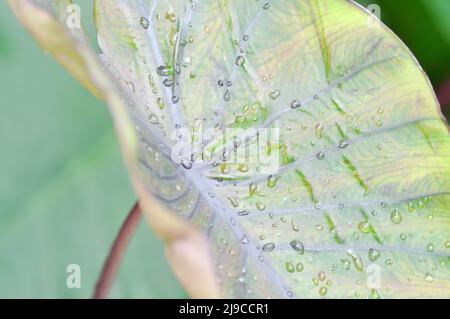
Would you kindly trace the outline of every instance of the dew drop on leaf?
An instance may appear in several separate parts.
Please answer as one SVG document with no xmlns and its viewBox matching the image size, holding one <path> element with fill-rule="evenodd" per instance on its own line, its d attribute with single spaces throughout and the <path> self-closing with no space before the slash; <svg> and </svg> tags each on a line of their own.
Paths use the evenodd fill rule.
<svg viewBox="0 0 450 319">
<path fill-rule="evenodd" d="M 159 123 L 159 120 L 157 116 L 153 113 L 151 114 L 150 114 L 148 118 L 150 123 L 155 125 Z"/>
<path fill-rule="evenodd" d="M 348 141 L 340 140 L 339 143 L 338 147 L 340 148 L 338 149 L 345 149 L 349 146 L 349 142 Z"/>
<path fill-rule="evenodd" d="M 257 184 L 253 182 L 249 184 L 249 195 L 252 196 L 256 193 L 257 188 Z"/>
<path fill-rule="evenodd" d="M 361 257 L 353 252 L 350 248 L 347 252 L 347 253 L 352 259 L 353 263 L 355 267 L 358 271 L 362 271 L 363 269 L 363 263 Z"/>
<path fill-rule="evenodd" d="M 261 202 L 257 202 L 256 204 L 256 208 L 260 211 L 261 211 L 265 210 L 266 206 L 262 203 Z"/>
<path fill-rule="evenodd" d="M 171 87 L 173 82 L 172 81 L 171 79 L 164 79 L 163 81 L 163 85 L 166 87 Z"/>
<path fill-rule="evenodd" d="M 169 21 L 173 23 L 176 22 L 176 15 L 170 10 L 165 13 L 165 18 Z"/>
<path fill-rule="evenodd" d="M 358 224 L 358 226 L 359 230 L 364 233 L 369 233 L 370 231 L 370 226 L 369 222 L 365 221 L 363 221 Z"/>
<path fill-rule="evenodd" d="M 269 243 L 267 243 L 262 246 L 262 250 L 265 252 L 270 252 L 274 250 L 275 246 L 275 244 L 271 242 Z"/>
<path fill-rule="evenodd" d="M 290 104 L 290 108 L 292 109 L 296 109 L 300 107 L 301 107 L 301 102 L 298 100 L 293 100 Z"/>
<path fill-rule="evenodd" d="M 280 90 L 276 90 L 269 93 L 269 98 L 273 100 L 276 100 L 281 94 Z"/>
<path fill-rule="evenodd" d="M 223 99 L 226 103 L 227 102 L 230 100 L 230 94 L 229 90 L 226 90 L 224 94 Z"/>
<path fill-rule="evenodd" d="M 323 129 L 324 129 L 323 124 L 321 121 L 320 123 L 318 123 L 315 127 L 315 133 L 317 138 L 321 138 L 322 137 Z"/>
<path fill-rule="evenodd" d="M 319 271 L 318 278 L 320 281 L 324 281 L 326 279 L 326 275 L 325 272 L 321 271 L 320 273 Z"/>
<path fill-rule="evenodd" d="M 242 244 L 246 245 L 249 244 L 250 241 L 249 241 L 248 237 L 244 234 L 243 236 L 242 234 L 241 240 L 240 240 Z"/>
<path fill-rule="evenodd" d="M 238 56 L 236 59 L 236 65 L 239 66 L 243 66 L 245 63 L 246 62 L 244 57 L 242 56 Z"/>
<path fill-rule="evenodd" d="M 290 262 L 286 262 L 285 265 L 286 271 L 290 273 L 293 273 L 295 270 L 294 265 Z"/>
<path fill-rule="evenodd" d="M 297 272 L 302 272 L 304 270 L 304 266 L 303 263 L 300 262 L 296 264 L 296 268 L 295 266 Z"/>
<path fill-rule="evenodd" d="M 242 210 L 244 211 L 240 211 L 236 214 L 239 216 L 246 216 L 250 213 L 246 210 Z"/>
<path fill-rule="evenodd" d="M 323 160 L 325 158 L 325 154 L 321 151 L 320 151 L 316 154 L 316 158 L 319 160 Z"/>
<path fill-rule="evenodd" d="M 273 188 L 276 185 L 278 178 L 273 176 L 274 175 L 269 175 L 268 178 L 267 185 L 269 188 Z"/>
<path fill-rule="evenodd" d="M 144 29 L 148 29 L 149 25 L 149 20 L 145 17 L 141 17 L 140 19 L 140 23 L 141 25 Z"/>
<path fill-rule="evenodd" d="M 375 261 L 380 257 L 381 253 L 377 249 L 371 248 L 369 250 L 369 257 L 370 261 L 374 262 Z"/>
<path fill-rule="evenodd" d="M 371 291 L 369 295 L 369 299 L 380 299 L 380 296 L 377 290 L 375 289 L 371 289 Z"/>
<path fill-rule="evenodd" d="M 324 286 L 319 289 L 319 293 L 321 296 L 325 296 L 327 293 L 327 289 L 328 291 L 327 287 Z"/>
<path fill-rule="evenodd" d="M 396 209 L 391 212 L 391 221 L 395 224 L 400 224 L 402 221 L 402 216 L 399 210 L 397 209 Z"/>
<path fill-rule="evenodd" d="M 157 74 L 161 76 L 166 76 L 170 75 L 171 68 L 168 66 L 166 66 L 162 65 L 157 68 Z"/>
<path fill-rule="evenodd" d="M 350 268 L 351 263 L 350 262 L 348 259 L 341 259 L 341 263 L 342 267 L 346 270 L 349 270 Z"/>
<path fill-rule="evenodd" d="M 290 242 L 292 249 L 301 255 L 305 254 L 304 253 L 304 247 L 303 243 L 297 240 L 294 240 Z"/>
</svg>

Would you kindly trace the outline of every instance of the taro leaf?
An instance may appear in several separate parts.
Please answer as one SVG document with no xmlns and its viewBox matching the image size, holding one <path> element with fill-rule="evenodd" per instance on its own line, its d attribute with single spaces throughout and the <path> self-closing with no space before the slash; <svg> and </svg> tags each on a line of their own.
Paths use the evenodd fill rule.
<svg viewBox="0 0 450 319">
<path fill-rule="evenodd" d="M 136 128 L 138 157 L 129 146 L 125 151 L 140 198 L 154 223 L 169 214 L 158 206 L 155 213 L 150 204 L 162 202 L 176 215 L 190 221 L 206 234 L 221 293 L 226 297 L 450 297 L 449 252 L 450 138 L 428 80 L 409 50 L 382 24 L 352 2 L 336 0 L 245 1 L 241 0 L 169 1 L 123 1 L 103 0 L 95 2 L 96 21 L 102 53 L 101 59 L 116 81 L 125 103 L 113 103 L 112 110 L 120 132 L 129 122 L 121 118 L 128 115 Z M 192 255 L 183 265 L 183 247 L 193 247 L 181 244 L 172 253 L 172 265 L 186 287 L 192 292 L 210 281 L 198 282 L 195 273 L 208 271 L 208 263 L 194 266 Z M 205 157 L 195 149 L 193 153 L 183 154 L 184 140 L 204 145 Z M 203 134 L 210 128 L 227 132 L 226 139 L 216 134 Z M 111 85 L 102 88 L 111 104 Z M 132 133 L 121 143 L 126 147 L 131 141 Z"/>
</svg>

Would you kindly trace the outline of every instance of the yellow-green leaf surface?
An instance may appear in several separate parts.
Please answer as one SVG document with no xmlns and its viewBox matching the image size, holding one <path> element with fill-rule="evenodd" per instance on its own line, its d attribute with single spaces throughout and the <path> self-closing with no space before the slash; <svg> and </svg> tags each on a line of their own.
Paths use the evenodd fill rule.
<svg viewBox="0 0 450 319">
<path fill-rule="evenodd" d="M 205 234 L 221 294 L 226 297 L 347 298 L 450 297 L 449 251 L 450 247 L 450 138 L 429 82 L 414 57 L 398 38 L 376 19 L 352 2 L 340 0 L 296 0 L 262 1 L 232 0 L 178 1 L 139 0 L 123 1 L 103 0 L 95 2 L 95 16 L 102 61 L 120 89 L 122 100 L 111 108 L 117 123 L 124 115 L 134 123 L 136 140 L 121 139 L 124 146 L 137 141 L 138 156 L 126 153 L 141 200 L 156 198 L 175 215 L 188 220 Z M 278 129 L 279 139 L 264 146 L 263 153 L 278 161 L 279 166 L 270 170 L 239 153 L 236 162 L 220 162 L 221 152 L 230 150 L 230 142 L 223 147 L 221 138 L 205 138 L 204 145 L 215 152 L 211 161 L 174 163 L 171 153 L 179 140 L 211 128 L 220 131 L 229 128 L 236 134 L 253 127 L 253 134 L 243 143 L 231 145 L 234 151 L 247 146 L 266 129 Z M 200 285 L 181 273 L 182 262 L 172 255 L 172 264 L 185 286 Z M 122 121 L 118 133 L 129 127 L 128 121 Z M 208 270 L 209 263 L 197 265 Z M 104 95 L 112 94 L 107 86 Z M 179 248 L 174 255 L 183 256 Z"/>
</svg>

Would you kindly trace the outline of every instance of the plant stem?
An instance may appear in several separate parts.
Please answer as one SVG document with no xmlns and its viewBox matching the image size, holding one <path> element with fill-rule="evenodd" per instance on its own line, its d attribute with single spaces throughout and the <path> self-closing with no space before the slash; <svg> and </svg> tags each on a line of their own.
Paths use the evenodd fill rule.
<svg viewBox="0 0 450 319">
<path fill-rule="evenodd" d="M 443 109 L 447 106 L 450 106 L 450 78 L 445 82 L 437 89 L 436 93 L 442 109 Z"/>
<path fill-rule="evenodd" d="M 101 274 L 97 282 L 93 298 L 98 299 L 103 299 L 107 297 L 117 273 L 120 264 L 129 242 L 135 232 L 141 218 L 141 210 L 138 202 L 136 202 L 126 218 L 120 229 L 110 250 L 108 257 L 103 266 Z"/>
</svg>

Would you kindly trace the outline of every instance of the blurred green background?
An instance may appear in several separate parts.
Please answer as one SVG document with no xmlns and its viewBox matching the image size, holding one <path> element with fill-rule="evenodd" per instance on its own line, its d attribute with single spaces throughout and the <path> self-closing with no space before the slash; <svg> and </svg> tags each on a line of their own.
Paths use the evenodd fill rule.
<svg viewBox="0 0 450 319">
<path fill-rule="evenodd" d="M 0 298 L 87 298 L 91 296 L 96 279 L 115 235 L 135 199 L 121 156 L 109 115 L 105 106 L 91 96 L 48 55 L 41 51 L 8 10 L 5 1 L 0 1 L 0 139 L 1 146 L 0 167 Z M 450 0 L 360 0 L 363 5 L 378 4 L 381 10 L 381 19 L 401 37 L 415 54 L 436 87 L 445 82 L 450 76 Z M 125 298 L 184 298 L 186 294 L 176 281 L 165 260 L 162 244 L 149 230 L 145 223 L 141 223 L 138 233 L 133 239 L 110 296 Z M 66 266 L 73 263 L 81 265 L 82 289 L 67 289 L 66 284 Z M 444 113 L 449 116 L 448 106 Z"/>
</svg>

